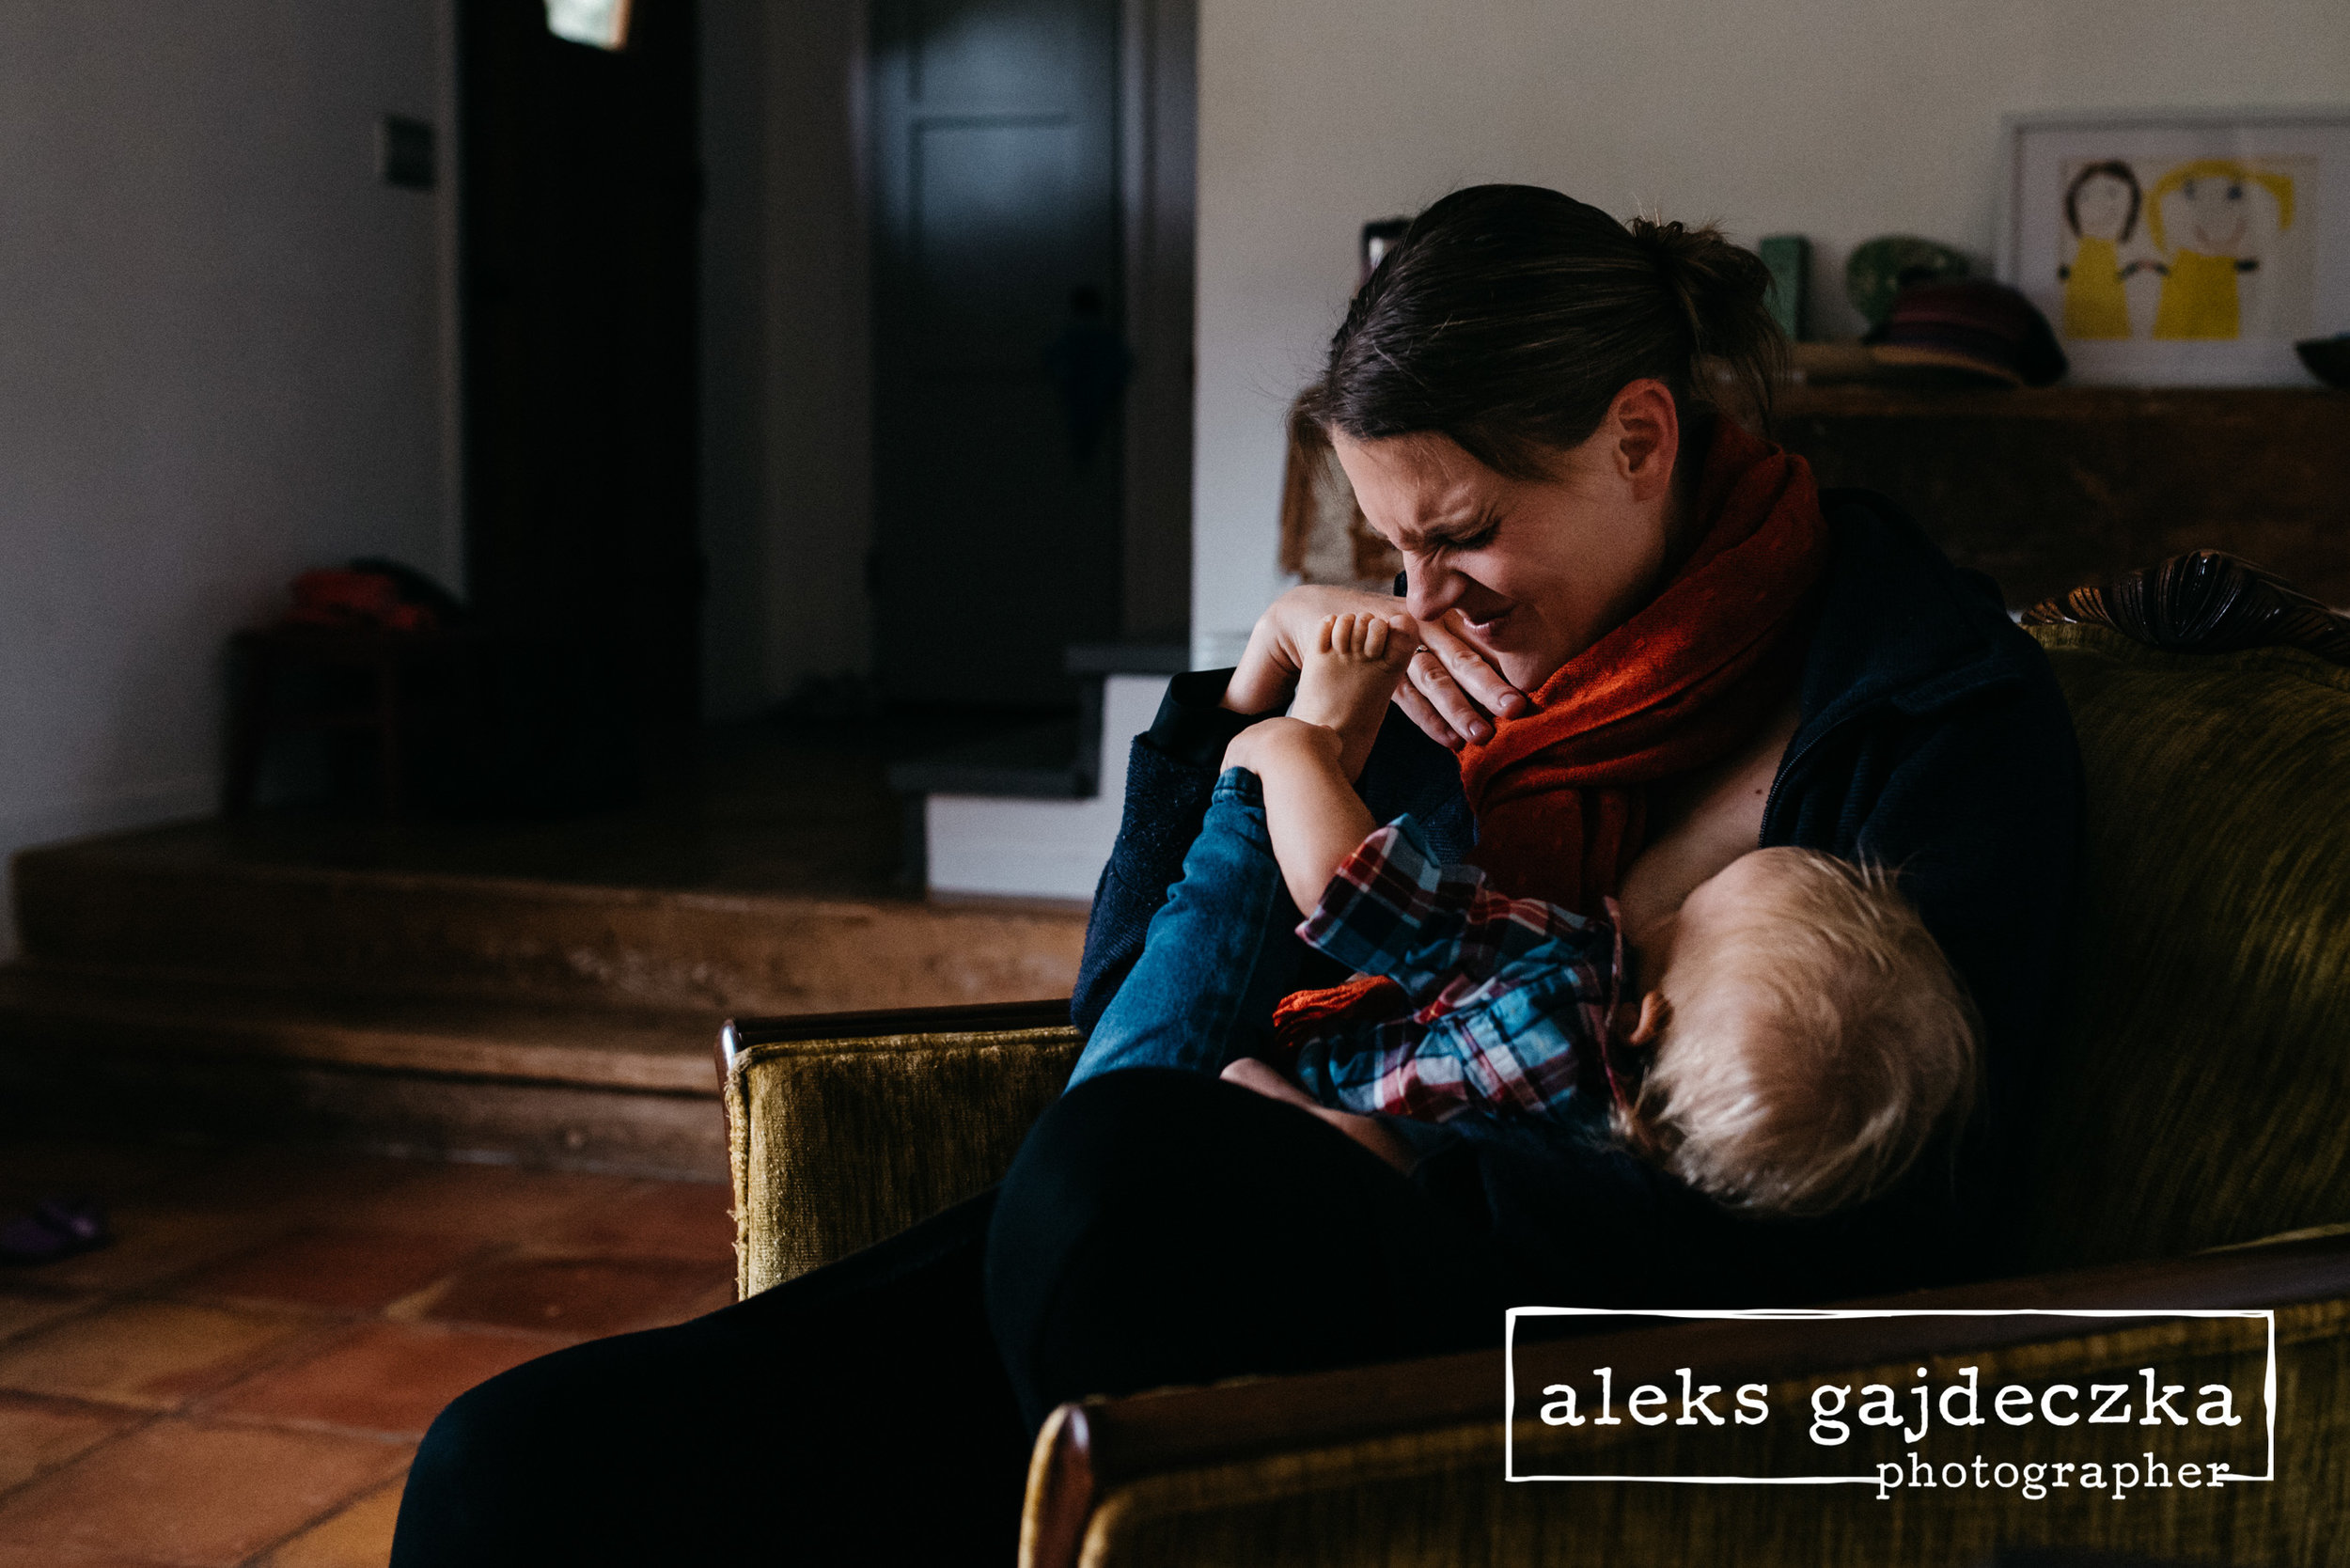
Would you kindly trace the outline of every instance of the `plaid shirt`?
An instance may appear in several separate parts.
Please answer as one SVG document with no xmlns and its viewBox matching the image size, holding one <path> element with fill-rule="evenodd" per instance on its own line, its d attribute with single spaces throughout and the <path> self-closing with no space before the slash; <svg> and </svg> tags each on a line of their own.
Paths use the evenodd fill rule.
<svg viewBox="0 0 2350 1568">
<path fill-rule="evenodd" d="M 1408 814 L 1371 834 L 1340 866 L 1313 913 L 1296 929 L 1307 944 L 1362 973 L 1384 977 L 1401 988 L 1414 1011 L 1401 1017 L 1332 1023 L 1301 1040 L 1292 1070 L 1319 1102 L 1354 1111 L 1439 1121 L 1470 1109 L 1531 1116 L 1564 1112 L 1587 1072 L 1604 1105 L 1607 1093 L 1600 1054 L 1622 964 L 1615 926 L 1543 902 L 1503 898 L 1473 866 L 1437 864 L 1424 831 Z"/>
</svg>

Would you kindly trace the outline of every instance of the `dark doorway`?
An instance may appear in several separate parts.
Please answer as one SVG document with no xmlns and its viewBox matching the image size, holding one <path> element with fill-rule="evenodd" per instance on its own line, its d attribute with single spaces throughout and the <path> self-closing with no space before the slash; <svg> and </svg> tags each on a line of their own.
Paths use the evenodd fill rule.
<svg viewBox="0 0 2350 1568">
<path fill-rule="evenodd" d="M 483 622 L 524 649 L 532 682 L 563 685 L 544 698 L 642 745 L 692 726 L 698 717 L 697 375 L 696 367 L 698 207 L 696 10 L 690 0 L 637 5 L 626 50 L 609 53 L 550 36 L 543 0 L 459 0 L 465 475 L 469 593 Z"/>
<path fill-rule="evenodd" d="M 886 698 L 929 702 L 1037 704 L 1070 700 L 1065 646 L 1116 638 L 1121 620 L 1122 392 L 1131 368 L 1121 265 L 1119 151 L 1120 6 L 1117 0 L 876 0 L 872 10 L 875 674 Z"/>
</svg>

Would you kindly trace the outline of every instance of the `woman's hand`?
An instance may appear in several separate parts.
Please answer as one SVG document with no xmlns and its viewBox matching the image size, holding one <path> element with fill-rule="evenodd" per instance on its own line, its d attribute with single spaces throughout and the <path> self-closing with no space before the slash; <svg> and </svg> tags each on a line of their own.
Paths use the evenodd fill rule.
<svg viewBox="0 0 2350 1568">
<path fill-rule="evenodd" d="M 1393 700 L 1427 735 L 1452 749 L 1491 739 L 1493 718 L 1524 713 L 1529 701 L 1449 625 L 1449 619 L 1417 624 L 1424 650 L 1410 660 Z M 1326 617 L 1350 611 L 1389 617 L 1405 612 L 1402 602 L 1393 597 L 1320 585 L 1306 585 L 1287 590 L 1258 620 L 1247 649 L 1227 686 L 1223 708 L 1256 714 L 1282 705 L 1302 667 L 1302 649 Z"/>
<path fill-rule="evenodd" d="M 1322 585 L 1301 585 L 1283 593 L 1261 616 L 1252 631 L 1250 641 L 1229 683 L 1221 706 L 1236 713 L 1261 713 L 1284 705 L 1303 666 L 1303 651 L 1326 617 L 1350 612 L 1393 617 L 1403 613 L 1402 603 L 1391 597 Z"/>
<path fill-rule="evenodd" d="M 1393 700 L 1429 736 L 1452 749 L 1492 739 L 1494 719 L 1525 712 L 1530 704 L 1526 695 L 1513 686 L 1451 627 L 1449 615 L 1437 620 L 1418 622 L 1422 647 L 1410 660 Z"/>
</svg>

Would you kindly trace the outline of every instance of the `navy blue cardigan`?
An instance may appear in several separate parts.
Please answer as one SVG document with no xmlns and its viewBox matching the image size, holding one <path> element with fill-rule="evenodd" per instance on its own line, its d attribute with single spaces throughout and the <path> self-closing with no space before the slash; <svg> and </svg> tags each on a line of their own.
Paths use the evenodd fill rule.
<svg viewBox="0 0 2350 1568">
<path fill-rule="evenodd" d="M 1834 541 L 1831 568 L 1800 691 L 1800 721 L 1766 802 L 1761 845 L 1798 844 L 1892 867 L 1974 998 L 1984 1023 L 1984 1092 L 1963 1141 L 1926 1159 L 1893 1194 L 1826 1220 L 1761 1221 L 1733 1216 L 1615 1147 L 1543 1122 L 1468 1115 L 1442 1124 L 1393 1122 L 1424 1154 L 1413 1179 L 1492 1235 L 1528 1290 L 1577 1304 L 1664 1306 L 1815 1302 L 1995 1273 L 2004 1264 L 2030 1147 L 2032 1087 L 2059 982 L 2083 819 L 2081 772 L 2070 716 L 2040 648 L 2010 621 L 1989 579 L 1955 569 L 1908 518 L 1872 494 L 1828 491 L 1822 499 Z M 1072 1011 L 1088 1032 L 1128 971 L 1202 821 L 1224 744 L 1247 720 L 1217 708 L 1229 670 L 1178 676 L 1152 730 L 1133 742 L 1122 827 L 1097 890 Z M 1453 756 L 1392 712 L 1358 787 L 1378 820 L 1415 813 L 1447 859 L 1465 858 L 1475 839 Z M 1336 980 L 1308 953 L 1302 984 Z"/>
</svg>

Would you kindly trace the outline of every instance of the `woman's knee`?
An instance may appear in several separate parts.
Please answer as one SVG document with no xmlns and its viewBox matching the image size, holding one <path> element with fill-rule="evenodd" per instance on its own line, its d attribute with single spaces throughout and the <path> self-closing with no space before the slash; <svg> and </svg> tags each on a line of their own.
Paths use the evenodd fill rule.
<svg viewBox="0 0 2350 1568">
<path fill-rule="evenodd" d="M 570 1523 L 575 1496 L 572 1446 L 582 1430 L 575 1401 L 566 1397 L 563 1352 L 510 1370 L 457 1397 L 431 1424 L 415 1456 L 402 1499 L 392 1560 L 393 1568 L 415 1568 L 553 1560 L 568 1547 L 562 1537 Z"/>
<path fill-rule="evenodd" d="M 587 1342 L 518 1365 L 458 1397 L 432 1421 L 415 1457 L 400 1516 L 393 1566 L 627 1561 L 621 1536 L 633 1523 L 623 1499 L 673 1495 L 693 1482 L 685 1455 L 725 1444 L 698 1409 L 726 1391 L 720 1360 L 697 1349 L 712 1336 L 707 1317 L 694 1324 Z"/>
</svg>

